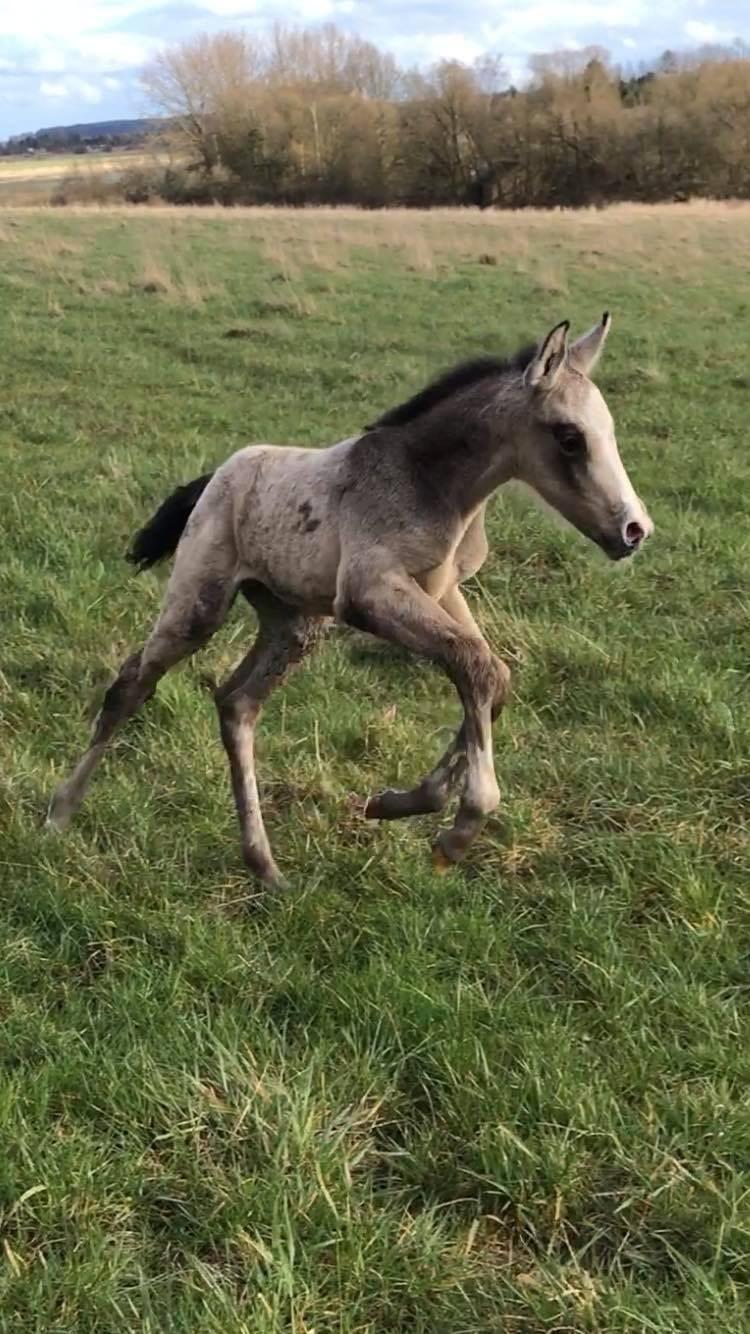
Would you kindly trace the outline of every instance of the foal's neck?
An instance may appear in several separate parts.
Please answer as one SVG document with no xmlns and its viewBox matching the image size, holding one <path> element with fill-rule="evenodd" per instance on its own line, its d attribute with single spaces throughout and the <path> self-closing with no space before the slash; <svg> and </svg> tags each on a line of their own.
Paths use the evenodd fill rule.
<svg viewBox="0 0 750 1334">
<path fill-rule="evenodd" d="M 411 426 L 406 444 L 408 454 L 417 473 L 434 492 L 439 492 L 453 508 L 463 516 L 468 516 L 487 500 L 493 492 L 514 475 L 513 440 L 519 426 L 511 402 L 504 403 L 496 381 L 492 386 L 483 386 L 484 392 L 461 397 L 437 407 Z"/>
</svg>

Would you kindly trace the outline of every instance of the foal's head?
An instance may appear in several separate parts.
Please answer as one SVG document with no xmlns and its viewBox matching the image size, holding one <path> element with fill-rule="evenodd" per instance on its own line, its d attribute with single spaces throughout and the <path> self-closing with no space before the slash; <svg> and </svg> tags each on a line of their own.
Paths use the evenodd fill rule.
<svg viewBox="0 0 750 1334">
<path fill-rule="evenodd" d="M 528 365 L 523 376 L 524 412 L 518 439 L 517 476 L 586 536 L 600 545 L 612 560 L 632 555 L 653 530 L 653 524 L 633 488 L 619 456 L 612 417 L 602 395 L 589 377 L 598 359 L 610 328 L 610 316 L 605 313 L 601 322 L 575 343 L 568 344 L 568 321 L 552 329 Z"/>
</svg>

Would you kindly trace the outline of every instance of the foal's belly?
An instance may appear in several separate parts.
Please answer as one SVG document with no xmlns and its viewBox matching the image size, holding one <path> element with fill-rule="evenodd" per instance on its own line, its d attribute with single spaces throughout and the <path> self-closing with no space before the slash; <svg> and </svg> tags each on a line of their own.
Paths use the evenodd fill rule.
<svg viewBox="0 0 750 1334">
<path fill-rule="evenodd" d="M 237 521 L 236 537 L 241 563 L 240 578 L 258 579 L 282 600 L 318 615 L 332 615 L 340 557 L 337 483 L 346 441 L 338 446 L 321 450 L 288 447 L 258 446 L 244 452 L 249 472 Z"/>
<path fill-rule="evenodd" d="M 235 507 L 235 538 L 240 565 L 239 579 L 259 580 L 282 600 L 318 615 L 333 615 L 341 558 L 341 500 L 349 476 L 351 439 L 321 450 L 263 445 L 249 447 L 233 457 L 226 472 L 238 498 Z M 410 550 L 409 559 L 396 541 L 394 554 L 430 597 L 440 601 L 455 585 L 477 571 L 487 554 L 482 508 L 444 543 L 444 560 L 426 570 L 417 570 L 419 548 Z"/>
</svg>

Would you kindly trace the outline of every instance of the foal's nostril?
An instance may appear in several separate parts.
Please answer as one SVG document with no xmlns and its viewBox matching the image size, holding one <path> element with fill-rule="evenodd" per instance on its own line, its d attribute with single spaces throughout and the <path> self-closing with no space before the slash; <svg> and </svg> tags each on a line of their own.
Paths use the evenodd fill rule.
<svg viewBox="0 0 750 1334">
<path fill-rule="evenodd" d="M 641 524 L 635 521 L 631 521 L 626 525 L 624 533 L 624 540 L 629 547 L 636 547 L 642 542 L 645 536 L 645 532 Z"/>
</svg>

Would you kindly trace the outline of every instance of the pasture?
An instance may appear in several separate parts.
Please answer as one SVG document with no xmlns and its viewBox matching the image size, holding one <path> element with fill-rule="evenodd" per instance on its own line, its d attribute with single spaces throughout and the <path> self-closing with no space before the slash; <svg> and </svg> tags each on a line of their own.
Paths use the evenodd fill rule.
<svg viewBox="0 0 750 1334">
<path fill-rule="evenodd" d="M 623 208 L 580 215 L 129 210 L 0 212 L 0 533 L 0 887 L 0 1327 L 29 1332 L 197 1331 L 206 1334 L 448 1334 L 750 1330 L 750 712 L 748 708 L 750 520 L 747 338 L 750 207 Z M 135 577 L 122 558 L 130 537 L 166 494 L 251 440 L 324 444 L 352 433 L 459 357 L 511 348 L 568 315 L 579 332 L 610 308 L 615 323 L 597 377 L 615 416 L 623 459 L 657 526 L 647 550 L 623 569 L 519 495 L 502 492 L 490 508 L 491 559 L 467 592 L 482 627 L 514 671 L 513 698 L 495 733 L 503 802 L 461 870 L 436 879 L 428 856 L 432 819 L 368 826 L 351 812 L 348 796 L 416 780 L 439 754 L 457 715 L 453 690 L 431 667 L 342 629 L 270 700 L 259 729 L 259 773 L 270 840 L 294 892 L 266 913 L 253 912 L 209 686 L 245 651 L 253 622 L 240 606 L 206 652 L 164 680 L 155 699 L 118 740 L 70 833 L 59 839 L 40 829 L 47 794 L 79 753 L 106 682 L 153 621 L 167 571 Z"/>
<path fill-rule="evenodd" d="M 0 207 L 46 205 L 53 199 L 64 180 L 75 182 L 79 188 L 88 188 L 93 198 L 96 187 L 105 189 L 115 183 L 126 171 L 154 161 L 153 153 L 122 151 L 107 153 L 93 153 L 89 155 L 61 154 L 17 155 L 0 158 Z"/>
</svg>

